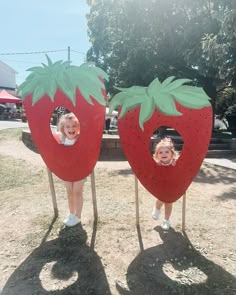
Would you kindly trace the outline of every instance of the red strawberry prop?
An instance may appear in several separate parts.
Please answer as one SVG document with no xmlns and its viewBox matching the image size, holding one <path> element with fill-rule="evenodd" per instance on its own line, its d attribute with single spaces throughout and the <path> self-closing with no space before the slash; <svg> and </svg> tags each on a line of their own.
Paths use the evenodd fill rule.
<svg viewBox="0 0 236 295">
<path fill-rule="evenodd" d="M 170 77 L 161 83 L 157 78 L 147 87 L 134 86 L 129 88 L 118 88 L 121 92 L 114 96 L 110 104 L 111 111 L 121 105 L 118 122 L 118 128 L 122 147 L 131 167 L 139 180 L 147 190 L 157 198 L 164 202 L 174 202 L 183 195 L 197 174 L 207 152 L 211 136 L 212 126 L 212 108 L 208 97 L 202 88 L 185 85 L 184 84 L 191 81 L 187 79 L 178 79 L 174 81 L 174 77 Z M 169 126 L 175 129 L 182 137 L 184 144 L 181 154 L 175 165 L 166 167 L 157 165 L 150 152 L 150 139 L 156 129 L 161 126 Z"/>
<path fill-rule="evenodd" d="M 35 67 L 28 70 L 32 72 L 26 79 L 26 81 L 20 85 L 19 90 L 24 100 L 24 104 L 33 140 L 41 156 L 49 169 L 60 178 L 67 181 L 76 181 L 82 179 L 91 173 L 98 159 L 101 145 L 105 116 L 106 102 L 106 96 L 103 79 L 108 79 L 107 73 L 88 62 L 79 66 L 73 66 L 66 62 L 58 61 L 54 63 L 47 57 L 48 65 L 43 65 L 43 67 Z M 65 146 L 58 144 L 51 132 L 50 123 L 52 112 L 59 106 L 66 108 L 75 114 L 79 120 L 80 124 L 80 133 L 78 141 L 72 146 Z"/>
</svg>

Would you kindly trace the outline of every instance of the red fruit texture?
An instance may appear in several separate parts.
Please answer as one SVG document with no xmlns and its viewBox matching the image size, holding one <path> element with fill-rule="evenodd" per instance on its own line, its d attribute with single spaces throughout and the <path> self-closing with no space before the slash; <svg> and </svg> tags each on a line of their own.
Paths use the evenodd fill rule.
<svg viewBox="0 0 236 295">
<path fill-rule="evenodd" d="M 181 197 L 186 191 L 194 179 L 199 170 L 207 152 L 211 138 L 212 126 L 212 107 L 208 106 L 201 109 L 189 109 L 176 103 L 177 110 L 182 113 L 182 116 L 167 116 L 155 109 L 155 111 L 150 119 L 144 123 L 144 131 L 139 127 L 139 118 L 140 106 L 130 110 L 123 117 L 118 120 L 118 128 L 122 147 L 132 169 L 141 183 L 153 196 L 166 203 L 172 203 Z M 160 166 L 154 161 L 152 153 L 150 151 L 150 140 L 155 130 L 162 126 L 166 126 L 171 127 L 177 131 L 183 139 L 184 143 L 180 156 L 177 161 L 175 166 Z"/>
<path fill-rule="evenodd" d="M 105 109 L 106 107 L 98 103 L 95 99 L 91 98 L 93 104 L 89 104 L 80 93 L 78 89 L 76 89 L 76 104 L 74 105 L 58 87 L 54 97 L 54 101 L 52 102 L 48 95 L 45 95 L 32 106 L 32 94 L 25 97 L 24 104 L 33 140 L 41 156 L 49 169 L 56 175 L 63 180 L 72 182 L 80 180 L 84 178 L 90 174 L 94 168 L 98 159 L 100 151 L 105 117 Z M 78 141 L 72 146 L 64 146 L 58 143 L 51 132 L 50 123 L 53 111 L 60 106 L 61 106 L 73 112 L 79 120 L 80 124 L 80 133 Z M 106 97 L 105 89 L 102 96 Z"/>
</svg>

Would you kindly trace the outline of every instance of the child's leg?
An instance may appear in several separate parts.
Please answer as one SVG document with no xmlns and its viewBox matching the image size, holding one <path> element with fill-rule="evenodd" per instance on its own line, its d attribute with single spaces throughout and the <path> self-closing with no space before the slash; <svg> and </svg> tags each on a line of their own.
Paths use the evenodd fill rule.
<svg viewBox="0 0 236 295">
<path fill-rule="evenodd" d="M 169 220 L 170 217 L 172 212 L 172 203 L 165 203 L 165 220 Z"/>
<path fill-rule="evenodd" d="M 170 218 L 172 210 L 172 203 L 165 203 L 165 217 L 161 226 L 163 230 L 169 230 L 170 226 L 169 218 Z"/>
<path fill-rule="evenodd" d="M 163 204 L 163 202 L 157 199 L 156 202 L 155 206 L 152 212 L 152 217 L 154 220 L 158 220 L 160 215 L 160 210 Z"/>
<path fill-rule="evenodd" d="M 78 181 L 73 183 L 73 196 L 75 207 L 75 213 L 79 219 L 81 219 L 81 215 L 83 204 L 83 193 L 84 181 L 82 180 L 83 181 Z"/>
<path fill-rule="evenodd" d="M 73 196 L 73 184 L 74 183 L 70 182 L 65 181 L 65 185 L 67 193 L 68 202 L 69 210 L 71 214 L 75 214 L 76 212 L 76 207 Z"/>
<path fill-rule="evenodd" d="M 156 207 L 159 211 L 161 208 L 164 203 L 161 201 L 157 199 L 156 202 Z"/>
</svg>

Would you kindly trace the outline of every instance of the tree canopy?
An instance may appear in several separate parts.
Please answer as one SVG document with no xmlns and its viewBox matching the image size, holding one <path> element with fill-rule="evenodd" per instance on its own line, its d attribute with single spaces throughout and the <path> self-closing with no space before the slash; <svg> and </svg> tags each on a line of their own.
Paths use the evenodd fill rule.
<svg viewBox="0 0 236 295">
<path fill-rule="evenodd" d="M 87 0 L 90 10 L 88 17 L 89 36 L 92 45 L 87 54 L 88 61 L 94 61 L 110 75 L 110 84 L 107 89 L 112 92 L 111 84 L 122 87 L 128 87 L 134 85 L 147 86 L 156 76 L 162 81 L 169 76 L 175 76 L 179 78 L 190 78 L 198 85 L 203 86 L 208 95 L 213 99 L 213 106 L 216 98 L 217 90 L 231 85 L 235 85 L 236 81 L 235 73 L 236 69 L 236 0 L 151 0 L 147 1 L 139 0 Z"/>
</svg>

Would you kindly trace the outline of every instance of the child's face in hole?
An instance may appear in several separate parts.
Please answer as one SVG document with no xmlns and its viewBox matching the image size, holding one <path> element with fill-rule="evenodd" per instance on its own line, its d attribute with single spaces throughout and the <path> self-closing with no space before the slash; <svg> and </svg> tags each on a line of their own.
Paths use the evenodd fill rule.
<svg viewBox="0 0 236 295">
<path fill-rule="evenodd" d="M 80 126 L 78 122 L 72 119 L 66 119 L 65 121 L 64 128 L 64 132 L 66 137 L 71 140 L 75 138 L 79 134 L 80 130 Z"/>
<path fill-rule="evenodd" d="M 166 164 L 170 162 L 173 156 L 173 154 L 171 150 L 169 148 L 165 147 L 160 147 L 157 152 L 156 155 L 159 161 L 163 162 L 161 163 L 166 163 Z"/>
</svg>

